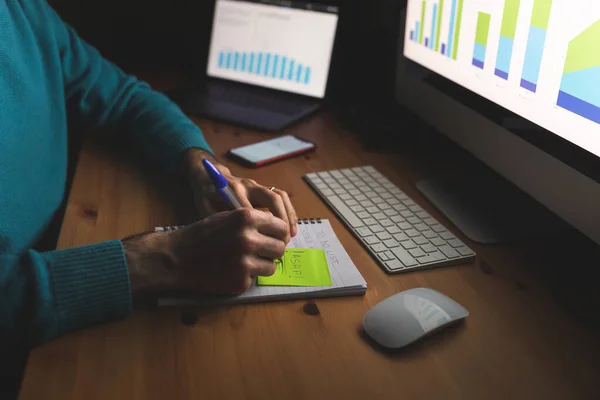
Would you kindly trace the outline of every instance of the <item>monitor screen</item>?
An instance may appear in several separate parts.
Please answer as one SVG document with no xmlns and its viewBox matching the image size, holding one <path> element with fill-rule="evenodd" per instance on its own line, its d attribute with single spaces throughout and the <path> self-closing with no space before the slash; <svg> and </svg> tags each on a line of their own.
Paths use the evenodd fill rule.
<svg viewBox="0 0 600 400">
<path fill-rule="evenodd" d="M 592 0 L 408 0 L 404 49 L 404 56 L 529 120 L 595 155 L 600 157 L 600 1 Z"/>
<path fill-rule="evenodd" d="M 208 76 L 221 78 L 319 98 L 323 98 L 325 94 L 338 18 L 337 7 L 300 2 L 266 0 L 262 1 L 217 0 L 215 10 L 207 69 Z"/>
</svg>

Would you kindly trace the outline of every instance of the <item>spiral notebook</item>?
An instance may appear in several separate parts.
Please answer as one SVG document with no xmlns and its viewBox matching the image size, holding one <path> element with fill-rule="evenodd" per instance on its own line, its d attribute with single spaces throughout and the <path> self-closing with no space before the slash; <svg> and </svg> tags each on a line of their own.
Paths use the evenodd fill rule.
<svg viewBox="0 0 600 400">
<path fill-rule="evenodd" d="M 304 248 L 323 249 L 327 256 L 327 260 L 333 286 L 321 287 L 260 286 L 255 285 L 243 294 L 235 296 L 220 297 L 208 296 L 196 298 L 163 298 L 159 300 L 159 306 L 167 306 L 210 303 L 242 303 L 266 301 L 356 295 L 363 295 L 367 288 L 366 282 L 339 241 L 328 220 L 316 219 L 300 220 L 298 233 L 289 243 L 288 248 Z"/>
</svg>

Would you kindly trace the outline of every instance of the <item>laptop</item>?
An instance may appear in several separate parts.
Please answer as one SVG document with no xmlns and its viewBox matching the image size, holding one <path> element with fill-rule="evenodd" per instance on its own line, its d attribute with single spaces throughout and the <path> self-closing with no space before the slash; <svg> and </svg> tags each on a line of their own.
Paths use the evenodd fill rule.
<svg viewBox="0 0 600 400">
<path fill-rule="evenodd" d="M 336 6 L 302 2 L 275 0 L 216 0 L 205 79 L 194 87 L 180 88 L 166 94 L 186 112 L 265 131 L 279 131 L 318 110 L 325 96 L 338 20 L 338 10 Z"/>
</svg>

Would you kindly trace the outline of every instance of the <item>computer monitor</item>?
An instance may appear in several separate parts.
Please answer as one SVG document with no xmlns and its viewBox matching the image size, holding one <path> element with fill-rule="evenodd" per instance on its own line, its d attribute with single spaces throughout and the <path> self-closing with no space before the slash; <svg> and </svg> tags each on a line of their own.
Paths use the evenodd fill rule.
<svg viewBox="0 0 600 400">
<path fill-rule="evenodd" d="M 600 2 L 583 0 L 509 0 L 487 1 L 465 0 L 409 0 L 401 18 L 396 80 L 396 95 L 398 102 L 413 111 L 548 209 L 595 241 L 600 244 L 600 42 Z M 440 199 L 431 199 L 459 225 L 461 224 L 459 213 Z M 425 190 L 426 194 L 435 197 L 435 190 Z"/>
<path fill-rule="evenodd" d="M 207 69 L 208 76 L 245 83 L 322 99 L 325 95 L 338 19 L 338 7 L 299 1 L 271 0 L 216 0 Z"/>
</svg>

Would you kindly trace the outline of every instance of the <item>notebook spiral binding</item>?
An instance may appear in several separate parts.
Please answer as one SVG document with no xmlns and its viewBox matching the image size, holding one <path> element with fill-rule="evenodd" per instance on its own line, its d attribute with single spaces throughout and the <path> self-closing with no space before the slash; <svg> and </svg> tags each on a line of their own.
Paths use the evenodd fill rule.
<svg viewBox="0 0 600 400">
<path fill-rule="evenodd" d="M 307 218 L 303 219 L 299 219 L 298 223 L 299 225 L 304 224 L 313 224 L 318 223 L 316 224 L 321 224 L 321 218 Z"/>
</svg>

